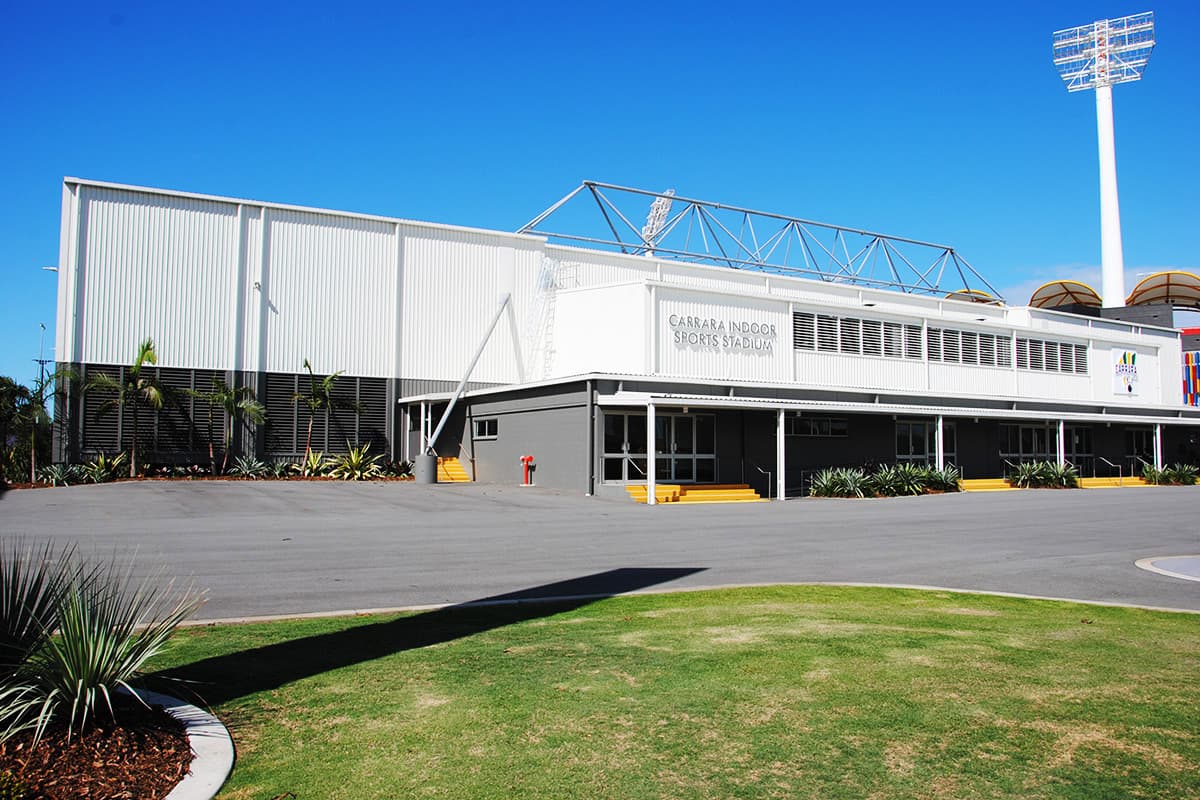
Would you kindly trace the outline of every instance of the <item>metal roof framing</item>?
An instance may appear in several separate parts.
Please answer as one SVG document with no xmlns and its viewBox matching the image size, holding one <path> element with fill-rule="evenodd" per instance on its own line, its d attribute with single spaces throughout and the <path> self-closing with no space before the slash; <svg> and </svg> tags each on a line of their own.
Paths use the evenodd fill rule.
<svg viewBox="0 0 1200 800">
<path fill-rule="evenodd" d="M 594 181 L 585 181 L 517 231 L 554 240 L 614 248 L 623 253 L 812 278 L 828 281 L 937 296 L 964 291 L 985 292 L 1000 301 L 1000 293 L 951 246 L 679 196 L 670 191 L 656 192 Z M 592 229 L 559 230 L 557 220 L 578 223 L 578 219 L 565 221 L 567 207 L 580 205 L 576 198 L 591 197 L 600 218 L 592 217 Z M 645 211 L 647 200 L 652 204 L 648 224 L 639 228 L 632 220 Z"/>
</svg>

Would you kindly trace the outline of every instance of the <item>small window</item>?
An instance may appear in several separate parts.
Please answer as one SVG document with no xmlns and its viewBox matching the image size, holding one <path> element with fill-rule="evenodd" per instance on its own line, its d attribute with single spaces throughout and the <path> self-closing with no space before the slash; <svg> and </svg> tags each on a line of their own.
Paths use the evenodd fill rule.
<svg viewBox="0 0 1200 800">
<path fill-rule="evenodd" d="M 496 439 L 498 434 L 498 420 L 494 418 L 478 419 L 474 420 L 474 437 L 476 440 L 487 439 Z"/>
</svg>

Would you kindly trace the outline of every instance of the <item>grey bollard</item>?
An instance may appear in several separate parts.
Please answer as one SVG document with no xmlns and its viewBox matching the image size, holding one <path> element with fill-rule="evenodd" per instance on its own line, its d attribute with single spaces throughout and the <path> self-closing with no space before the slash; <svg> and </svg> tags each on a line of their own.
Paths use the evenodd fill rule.
<svg viewBox="0 0 1200 800">
<path fill-rule="evenodd" d="M 428 454 L 423 454 L 416 456 L 414 463 L 414 481 L 418 484 L 436 484 L 438 481 L 438 461 L 436 455 Z"/>
</svg>

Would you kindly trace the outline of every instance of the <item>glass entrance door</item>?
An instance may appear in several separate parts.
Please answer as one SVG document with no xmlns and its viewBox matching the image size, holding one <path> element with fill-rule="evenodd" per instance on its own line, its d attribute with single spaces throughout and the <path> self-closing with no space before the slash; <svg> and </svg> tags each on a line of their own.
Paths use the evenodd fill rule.
<svg viewBox="0 0 1200 800">
<path fill-rule="evenodd" d="M 679 483 L 714 482 L 716 471 L 714 414 L 659 413 L 655 414 L 655 481 L 660 482 Z M 644 413 L 606 412 L 604 418 L 603 479 L 607 482 L 645 482 L 648 460 L 646 446 L 646 417 Z"/>
</svg>

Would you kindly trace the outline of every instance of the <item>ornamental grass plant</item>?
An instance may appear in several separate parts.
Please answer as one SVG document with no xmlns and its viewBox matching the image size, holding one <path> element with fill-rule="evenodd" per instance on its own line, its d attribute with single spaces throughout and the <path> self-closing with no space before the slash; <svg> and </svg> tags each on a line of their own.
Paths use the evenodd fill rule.
<svg viewBox="0 0 1200 800">
<path fill-rule="evenodd" d="M 102 713 L 114 717 L 113 695 L 120 689 L 139 697 L 133 683 L 147 660 L 160 653 L 177 627 L 203 603 L 203 596 L 189 588 L 178 590 L 159 573 L 136 579 L 132 560 L 123 563 L 115 557 L 103 565 L 89 565 L 78 558 L 74 547 L 55 549 L 50 543 L 37 550 L 9 541 L 0 546 L 0 676 L 0 742 L 32 727 L 35 745 L 51 724 L 62 723 L 70 735 L 84 732 Z"/>
</svg>

